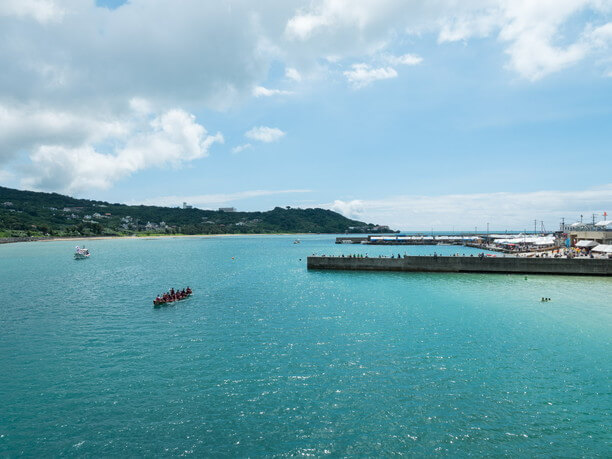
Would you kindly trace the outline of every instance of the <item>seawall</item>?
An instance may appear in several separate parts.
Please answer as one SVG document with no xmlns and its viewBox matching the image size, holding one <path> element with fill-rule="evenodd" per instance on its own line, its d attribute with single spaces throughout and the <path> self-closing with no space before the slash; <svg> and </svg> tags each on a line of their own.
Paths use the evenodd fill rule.
<svg viewBox="0 0 612 459">
<path fill-rule="evenodd" d="M 612 276 L 612 259 L 571 258 L 534 258 L 512 257 L 468 257 L 446 256 L 409 256 L 402 258 L 361 258 L 308 256 L 307 261 L 307 269 L 337 270 L 394 271 L 419 272 L 458 272 L 491 273 L 540 274 Z"/>
</svg>

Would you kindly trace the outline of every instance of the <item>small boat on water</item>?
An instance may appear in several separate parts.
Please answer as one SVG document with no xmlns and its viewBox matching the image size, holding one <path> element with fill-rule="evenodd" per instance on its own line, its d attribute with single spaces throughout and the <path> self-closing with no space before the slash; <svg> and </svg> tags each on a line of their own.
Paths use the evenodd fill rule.
<svg viewBox="0 0 612 459">
<path fill-rule="evenodd" d="M 167 293 L 162 294 L 157 296 L 153 301 L 154 307 L 160 307 L 165 305 L 183 300 L 189 298 L 194 292 L 188 287 L 182 290 L 176 290 L 172 289 Z"/>
<path fill-rule="evenodd" d="M 90 257 L 90 253 L 89 250 L 84 247 L 80 248 L 79 246 L 76 246 L 76 250 L 74 254 L 74 259 L 78 260 L 82 259 L 86 259 Z"/>
<path fill-rule="evenodd" d="M 293 244 L 299 244 L 302 242 L 298 239 L 294 240 Z"/>
</svg>

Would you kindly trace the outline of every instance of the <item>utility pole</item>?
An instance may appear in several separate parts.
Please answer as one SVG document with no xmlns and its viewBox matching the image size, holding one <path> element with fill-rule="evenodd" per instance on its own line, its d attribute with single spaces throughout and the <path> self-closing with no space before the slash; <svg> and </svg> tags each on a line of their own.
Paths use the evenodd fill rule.
<svg viewBox="0 0 612 459">
<path fill-rule="evenodd" d="M 563 216 L 561 219 L 561 226 L 560 230 L 563 232 L 565 232 L 565 219 Z"/>
<path fill-rule="evenodd" d="M 535 219 L 534 222 L 534 235 L 537 234 L 537 219 Z"/>
</svg>

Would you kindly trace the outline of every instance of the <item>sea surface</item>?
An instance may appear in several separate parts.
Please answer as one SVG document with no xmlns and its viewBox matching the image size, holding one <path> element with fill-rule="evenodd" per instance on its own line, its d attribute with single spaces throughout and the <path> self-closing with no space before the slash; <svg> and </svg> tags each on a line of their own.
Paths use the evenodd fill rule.
<svg viewBox="0 0 612 459">
<path fill-rule="evenodd" d="M 195 455 L 208 457 L 287 456 L 515 456 L 612 457 L 612 278 L 505 275 L 419 273 L 307 272 L 306 255 L 352 253 L 387 254 L 478 253 L 472 249 L 453 247 L 369 247 L 333 244 L 334 236 L 300 236 L 301 244 L 293 244 L 293 236 L 275 236 L 92 240 L 86 242 L 92 258 L 78 261 L 71 258 L 77 242 L 56 241 L 0 245 L 0 456 L 86 456 L 90 457 Z M 192 298 L 164 308 L 152 308 L 152 298 L 166 290 L 189 285 L 195 291 Z"/>
</svg>

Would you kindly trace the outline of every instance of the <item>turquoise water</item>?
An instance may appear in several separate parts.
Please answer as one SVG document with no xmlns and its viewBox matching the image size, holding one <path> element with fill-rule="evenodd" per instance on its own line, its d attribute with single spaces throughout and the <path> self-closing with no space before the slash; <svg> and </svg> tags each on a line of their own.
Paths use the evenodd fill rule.
<svg viewBox="0 0 612 459">
<path fill-rule="evenodd" d="M 344 455 L 359 456 L 418 455 L 611 456 L 612 278 L 463 274 L 307 272 L 304 259 L 311 253 L 352 253 L 362 247 L 333 244 L 333 236 L 301 236 L 302 244 L 293 244 L 292 236 L 87 241 L 93 257 L 82 262 L 71 259 L 76 241 L 0 245 L 0 360 L 0 455 L 17 456 L 146 456 L 157 455 L 242 456 Z M 154 310 L 151 299 L 164 290 L 190 285 L 195 296 L 175 305 Z M 456 252 L 457 247 L 367 247 L 368 254 Z"/>
</svg>

